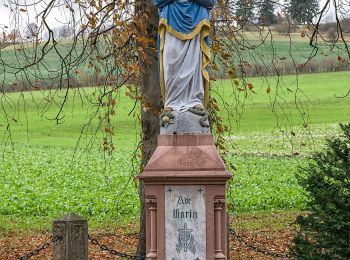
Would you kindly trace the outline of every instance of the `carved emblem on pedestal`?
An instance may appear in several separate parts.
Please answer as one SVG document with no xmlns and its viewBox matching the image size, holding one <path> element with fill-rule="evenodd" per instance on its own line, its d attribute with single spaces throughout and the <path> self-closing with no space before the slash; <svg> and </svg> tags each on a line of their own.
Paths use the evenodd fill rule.
<svg viewBox="0 0 350 260">
<path fill-rule="evenodd" d="M 196 250 L 195 246 L 194 245 L 194 235 L 190 233 L 194 232 L 193 231 L 193 229 L 191 229 L 187 228 L 187 223 L 185 223 L 183 229 L 179 229 L 178 242 L 177 246 L 176 244 L 176 249 L 179 254 L 183 248 L 184 252 L 187 252 L 188 250 L 194 254 L 195 254 Z"/>
</svg>

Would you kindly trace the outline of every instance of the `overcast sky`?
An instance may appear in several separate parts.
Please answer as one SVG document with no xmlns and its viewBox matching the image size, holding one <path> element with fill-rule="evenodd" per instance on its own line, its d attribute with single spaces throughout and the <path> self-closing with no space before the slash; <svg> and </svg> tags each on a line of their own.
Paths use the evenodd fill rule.
<svg viewBox="0 0 350 260">
<path fill-rule="evenodd" d="M 9 8 L 4 7 L 8 4 L 8 0 L 0 0 L 0 25 L 4 25 L 9 26 L 14 21 L 15 17 L 11 17 Z M 54 27 L 59 26 L 60 22 L 58 21 L 63 21 L 65 20 L 64 15 L 64 8 L 60 9 L 62 10 L 56 10 L 56 9 L 49 15 L 47 20 L 53 28 Z M 42 11 L 44 7 L 40 5 L 35 8 L 28 8 L 28 17 L 25 13 L 21 13 L 24 14 L 26 18 L 24 22 L 23 21 L 23 26 L 29 22 L 37 22 L 35 16 Z M 18 2 L 27 3 L 33 2 L 35 0 L 17 0 Z M 320 0 L 320 5 L 324 4 L 327 0 Z"/>
<path fill-rule="evenodd" d="M 49 2 L 45 0 L 43 3 L 37 4 L 38 5 L 28 7 L 28 8 L 24 7 L 28 12 L 17 12 L 21 15 L 21 19 L 23 22 L 23 26 L 24 26 L 31 22 L 40 23 L 40 16 L 38 16 L 45 8 L 47 6 L 44 2 Z M 13 24 L 14 21 L 18 22 L 19 21 L 18 17 L 14 17 L 10 10 L 10 8 L 8 4 L 8 0 L 0 0 L 0 24 L 8 26 Z M 51 27 L 60 26 L 63 22 L 67 21 L 65 14 L 69 9 L 62 7 L 60 8 L 53 8 L 49 15 L 48 15 L 46 20 Z M 17 2 L 22 3 L 32 3 L 38 0 L 16 0 Z M 21 7 L 17 8 L 20 9 Z"/>
</svg>

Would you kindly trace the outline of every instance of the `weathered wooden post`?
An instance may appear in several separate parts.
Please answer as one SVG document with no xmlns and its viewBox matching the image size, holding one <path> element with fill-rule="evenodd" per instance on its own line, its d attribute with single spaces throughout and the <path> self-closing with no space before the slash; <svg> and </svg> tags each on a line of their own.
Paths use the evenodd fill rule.
<svg viewBox="0 0 350 260">
<path fill-rule="evenodd" d="M 53 260 L 88 260 L 88 225 L 87 221 L 78 215 L 72 213 L 68 213 L 68 214 L 58 219 L 53 222 L 53 237 L 57 236 L 63 238 L 54 244 L 53 253 Z"/>
</svg>

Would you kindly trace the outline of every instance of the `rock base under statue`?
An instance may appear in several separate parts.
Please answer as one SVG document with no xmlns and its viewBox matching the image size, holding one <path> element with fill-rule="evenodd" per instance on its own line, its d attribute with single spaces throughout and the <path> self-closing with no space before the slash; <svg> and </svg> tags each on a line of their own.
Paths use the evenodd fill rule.
<svg viewBox="0 0 350 260">
<path fill-rule="evenodd" d="M 193 113 L 188 111 L 180 113 L 176 111 L 172 111 L 171 114 L 173 114 L 174 118 L 171 123 L 166 125 L 166 126 L 161 127 L 160 132 L 161 135 L 168 134 L 174 134 L 174 133 L 178 134 L 187 133 L 210 134 L 210 128 L 201 126 L 200 122 L 201 116 L 194 114 Z M 208 122 L 208 120 L 205 121 Z"/>
</svg>

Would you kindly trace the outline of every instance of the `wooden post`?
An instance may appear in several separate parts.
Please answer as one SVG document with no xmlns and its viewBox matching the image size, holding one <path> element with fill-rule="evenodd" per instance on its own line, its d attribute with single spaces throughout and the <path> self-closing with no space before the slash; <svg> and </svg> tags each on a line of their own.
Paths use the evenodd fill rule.
<svg viewBox="0 0 350 260">
<path fill-rule="evenodd" d="M 73 213 L 70 213 L 58 219 L 53 222 L 53 236 L 59 236 L 63 238 L 54 244 L 53 253 L 53 260 L 88 260 L 88 225 L 86 220 L 79 216 Z"/>
</svg>

